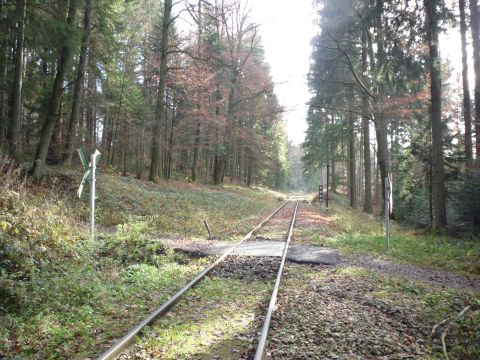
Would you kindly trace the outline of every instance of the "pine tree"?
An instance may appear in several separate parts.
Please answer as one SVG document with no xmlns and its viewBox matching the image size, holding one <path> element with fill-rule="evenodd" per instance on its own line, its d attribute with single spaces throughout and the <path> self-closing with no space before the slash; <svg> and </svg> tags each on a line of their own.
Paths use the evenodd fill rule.
<svg viewBox="0 0 480 360">
<path fill-rule="evenodd" d="M 22 92 L 23 84 L 24 62 L 24 48 L 26 12 L 26 0 L 17 0 L 16 5 L 17 26 L 16 33 L 16 43 L 17 45 L 15 55 L 15 69 L 14 82 L 12 94 L 12 104 L 11 119 L 9 129 L 9 152 L 13 155 L 18 153 L 21 138 L 20 135 L 22 112 Z"/>
<path fill-rule="evenodd" d="M 44 122 L 42 128 L 34 160 L 32 171 L 33 176 L 37 179 L 43 178 L 47 154 L 55 127 L 57 120 L 57 116 L 63 96 L 64 90 L 63 86 L 65 75 L 72 59 L 71 39 L 68 35 L 74 34 L 75 19 L 78 3 L 74 0 L 69 2 L 64 0 L 59 0 L 59 11 L 61 15 L 68 4 L 68 12 L 66 20 L 66 27 L 69 33 L 64 34 L 57 64 L 57 70 L 50 98 L 49 98 Z"/>
</svg>

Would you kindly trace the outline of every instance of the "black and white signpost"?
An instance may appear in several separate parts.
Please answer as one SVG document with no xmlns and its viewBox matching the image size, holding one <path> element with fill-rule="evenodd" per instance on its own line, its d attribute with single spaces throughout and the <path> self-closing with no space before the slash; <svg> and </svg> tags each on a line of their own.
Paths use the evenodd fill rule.
<svg viewBox="0 0 480 360">
<path fill-rule="evenodd" d="M 90 157 L 90 162 L 88 162 L 86 153 L 83 148 L 80 148 L 77 150 L 83 166 L 85 170 L 85 173 L 83 177 L 77 193 L 79 198 L 80 198 L 84 188 L 87 181 L 90 181 L 90 234 L 92 241 L 95 236 L 95 203 L 96 197 L 95 193 L 96 173 L 96 168 L 98 164 L 100 159 L 101 154 L 97 149 Z"/>
<path fill-rule="evenodd" d="M 323 202 L 323 185 L 319 185 L 319 202 Z"/>
</svg>

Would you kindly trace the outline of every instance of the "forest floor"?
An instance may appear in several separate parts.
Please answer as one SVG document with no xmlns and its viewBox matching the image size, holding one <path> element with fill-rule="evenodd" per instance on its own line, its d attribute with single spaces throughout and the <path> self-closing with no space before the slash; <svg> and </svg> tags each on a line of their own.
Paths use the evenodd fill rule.
<svg viewBox="0 0 480 360">
<path fill-rule="evenodd" d="M 203 220 L 207 220 L 218 240 L 236 241 L 279 205 L 280 194 L 260 189 L 249 189 L 234 185 L 215 187 L 178 182 L 148 183 L 106 172 L 99 179 L 98 221 L 100 231 L 95 241 L 89 241 L 87 233 L 88 208 L 85 200 L 76 200 L 75 193 L 80 174 L 62 171 L 51 176 L 40 186 L 0 177 L 0 250 L 3 255 L 0 261 L 0 358 L 39 359 L 94 358 L 211 262 L 212 258 L 196 258 L 173 252 L 158 239 L 173 239 L 177 241 L 204 242 L 206 237 Z M 476 359 L 480 358 L 480 313 L 479 274 L 480 246 L 479 241 L 455 239 L 412 231 L 394 223 L 392 230 L 392 252 L 385 255 L 383 230 L 379 218 L 344 207 L 340 196 L 327 213 L 320 205 L 301 204 L 292 241 L 292 245 L 315 245 L 338 249 L 341 255 L 338 266 L 287 264 L 269 338 L 267 358 L 284 359 L 443 359 L 440 337 L 445 332 L 447 350 L 453 359 Z M 275 277 L 278 258 L 231 257 L 153 327 L 136 344 L 135 357 L 148 359 L 250 359 Z M 447 320 L 434 330 L 435 324 Z"/>
<path fill-rule="evenodd" d="M 391 253 L 387 256 L 384 250 L 384 238 L 376 218 L 343 207 L 336 203 L 328 212 L 318 206 L 301 205 L 292 244 L 320 244 L 337 248 L 341 251 L 339 266 L 310 266 L 291 264 L 287 267 L 283 284 L 279 292 L 278 309 L 272 327 L 267 358 L 282 359 L 421 359 L 444 358 L 441 340 L 442 332 L 446 334 L 446 348 L 452 359 L 478 359 L 480 354 L 480 283 L 476 269 L 479 260 L 478 243 L 462 249 L 463 243 L 455 244 L 455 240 L 446 238 L 438 239 L 430 235 L 414 234 L 394 224 Z M 430 260 L 422 254 L 412 253 L 420 246 L 429 246 L 433 238 L 437 250 L 430 250 Z M 461 257 L 462 250 L 471 255 Z M 443 324 L 435 328 L 436 324 L 445 320 Z M 370 239 L 362 244 L 359 239 Z M 408 242 L 415 243 L 409 250 Z M 396 241 L 407 242 L 399 246 Z M 442 251 L 445 260 L 440 262 Z"/>
<path fill-rule="evenodd" d="M 457 264 L 453 261 L 445 261 L 444 266 L 435 268 L 418 265 L 424 257 L 418 257 L 412 264 L 397 261 L 405 255 L 397 254 L 394 246 L 390 255 L 371 255 L 349 251 L 345 247 L 337 246 L 341 252 L 341 262 L 337 266 L 293 264 L 287 263 L 271 328 L 266 359 L 444 359 L 441 340 L 442 332 L 446 334 L 445 346 L 452 359 L 477 359 L 480 353 L 480 299 L 478 273 L 467 277 L 467 270 L 472 264 Z M 201 284 L 166 317 L 150 328 L 147 335 L 140 340 L 129 354 L 132 358 L 149 359 L 157 358 L 176 359 L 252 359 L 265 310 L 274 281 L 276 258 L 230 257 L 219 270 L 209 275 L 207 281 Z M 329 242 L 338 245 L 333 239 L 343 232 L 342 224 L 344 214 L 351 216 L 352 212 L 337 205 L 327 213 L 314 205 L 301 204 L 292 243 L 309 245 Z M 365 229 L 378 232 L 375 218 Z M 457 274 L 444 269 L 453 265 Z M 196 242 L 200 248 L 209 242 Z M 310 236 L 314 233 L 324 234 L 320 237 Z M 186 245 L 192 246 L 193 241 L 185 241 Z M 417 241 L 426 241 L 419 235 Z M 455 252 L 451 248 L 447 255 Z"/>
<path fill-rule="evenodd" d="M 0 172 L 0 358 L 17 359 L 82 359 L 97 354 L 185 284 L 192 277 L 206 266 L 208 259 L 188 259 L 157 241 L 158 237 L 181 238 L 206 238 L 207 233 L 202 220 L 207 221 L 218 237 L 238 238 L 250 230 L 252 221 L 265 216 L 281 203 L 277 198 L 281 195 L 264 189 L 250 189 L 235 185 L 216 187 L 179 181 L 165 181 L 155 184 L 129 177 L 122 177 L 112 171 L 101 170 L 98 177 L 97 222 L 98 234 L 93 242 L 88 237 L 88 195 L 78 200 L 76 192 L 82 173 L 57 168 L 40 184 L 24 183 L 20 171 Z M 0 164 L 9 169 L 10 165 Z"/>
</svg>

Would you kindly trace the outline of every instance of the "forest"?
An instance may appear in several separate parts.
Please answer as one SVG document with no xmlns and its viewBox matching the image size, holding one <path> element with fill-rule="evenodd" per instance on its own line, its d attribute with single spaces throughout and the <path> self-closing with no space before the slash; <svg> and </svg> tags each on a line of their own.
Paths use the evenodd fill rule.
<svg viewBox="0 0 480 360">
<path fill-rule="evenodd" d="M 268 65 L 265 61 L 257 25 L 250 20 L 248 7 L 238 1 L 177 3 L 148 0 L 133 1 L 113 0 L 100 1 L 62 0 L 52 2 L 1 0 L 0 109 L 0 142 L 3 150 L 19 161 L 27 163 L 34 178 L 42 179 L 48 166 L 78 164 L 75 148 L 82 146 L 89 151 L 97 148 L 103 153 L 101 166 L 117 168 L 124 176 L 128 174 L 154 181 L 159 178 L 182 177 L 194 182 L 198 180 L 220 184 L 225 180 L 251 185 L 258 183 L 277 188 L 285 187 L 287 141 L 281 108 L 274 93 Z M 176 21 L 179 16 L 188 17 L 194 25 L 188 32 L 177 31 Z"/>
<path fill-rule="evenodd" d="M 24 164 L 35 179 L 40 180 L 50 166 L 80 166 L 74 150 L 81 146 L 89 151 L 98 148 L 103 154 L 101 166 L 116 169 L 122 174 L 151 180 L 175 178 L 218 185 L 224 183 L 259 184 L 277 189 L 316 188 L 326 172 L 330 193 L 348 193 L 350 206 L 363 208 L 366 213 L 383 212 L 385 178 L 392 184 L 392 217 L 417 226 L 441 229 L 451 225 L 454 229 L 470 231 L 480 224 L 480 204 L 474 200 L 480 193 L 478 158 L 480 151 L 480 42 L 477 1 L 412 0 L 408 1 L 361 0 L 315 1 L 312 5 L 319 18 L 317 34 L 312 40 L 311 68 L 307 78 L 312 97 L 308 104 L 306 139 L 300 148 L 288 141 L 282 107 L 274 91 L 275 85 L 265 58 L 259 25 L 252 20 L 248 4 L 241 1 L 160 2 L 151 0 L 126 1 L 60 0 L 54 2 L 1 0 L 0 108 L 0 142 L 2 151 Z M 455 30 L 461 34 L 462 77 L 448 82 L 454 68 L 440 54 L 442 35 Z M 187 31 L 179 30 L 180 18 L 189 17 L 191 25 Z"/>
<path fill-rule="evenodd" d="M 303 147 L 303 159 L 307 176 L 316 177 L 320 168 L 328 173 L 331 193 L 335 193 L 339 188 L 348 194 L 350 206 L 363 208 L 366 213 L 382 212 L 386 177 L 392 185 L 392 217 L 420 227 L 445 228 L 448 224 L 457 231 L 469 231 L 480 224 L 480 171 L 478 164 L 480 153 L 480 50 L 478 2 L 474 0 L 444 1 L 440 0 L 408 1 L 315 1 L 321 19 L 319 33 L 312 41 L 312 65 L 308 80 L 312 94 L 307 117 L 308 129 Z M 462 42 L 453 44 L 458 48 L 448 50 L 462 53 L 462 77 L 448 83 L 454 66 L 441 57 L 442 37 L 447 31 L 460 33 Z"/>
<path fill-rule="evenodd" d="M 347 359 L 480 359 L 480 37 L 479 0 L 0 0 L 0 359 L 220 359 L 224 360 Z"/>
</svg>

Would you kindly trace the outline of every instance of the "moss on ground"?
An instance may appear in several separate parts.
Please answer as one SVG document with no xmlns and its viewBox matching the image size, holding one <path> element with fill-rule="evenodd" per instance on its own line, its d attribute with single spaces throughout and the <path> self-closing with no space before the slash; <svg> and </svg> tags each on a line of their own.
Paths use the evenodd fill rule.
<svg viewBox="0 0 480 360">
<path fill-rule="evenodd" d="M 254 320 L 261 310 L 257 305 L 268 299 L 272 286 L 271 282 L 221 278 L 214 276 L 206 279 L 197 287 L 177 306 L 166 317 L 159 320 L 139 341 L 133 351 L 135 355 L 141 358 L 156 357 L 164 359 L 237 359 L 248 349 L 252 342 L 256 341 L 255 334 L 251 329 L 254 325 Z"/>
</svg>

